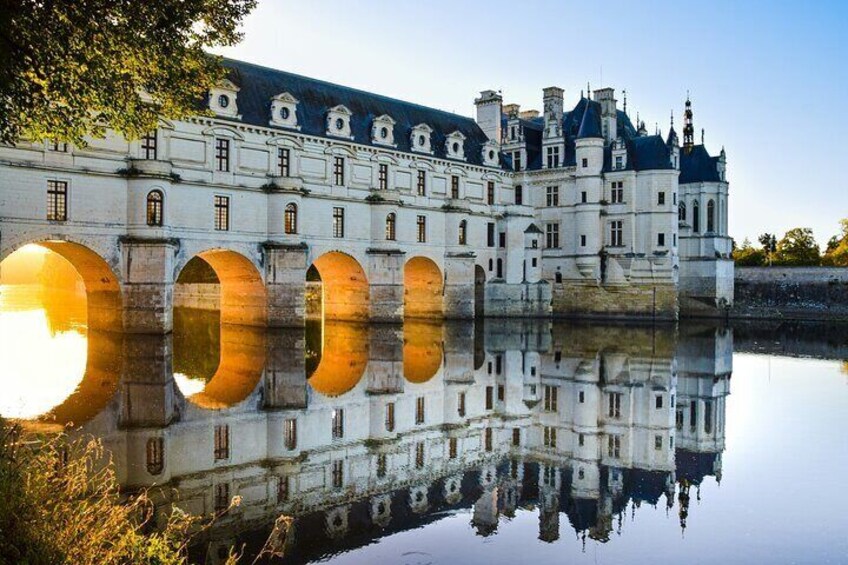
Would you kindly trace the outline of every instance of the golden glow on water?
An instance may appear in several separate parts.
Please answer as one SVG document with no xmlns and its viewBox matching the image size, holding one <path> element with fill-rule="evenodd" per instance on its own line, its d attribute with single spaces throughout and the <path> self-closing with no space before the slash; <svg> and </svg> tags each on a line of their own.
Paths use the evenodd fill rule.
<svg viewBox="0 0 848 565">
<path fill-rule="evenodd" d="M 43 300 L 44 290 L 38 286 L 24 285 L 0 285 L 0 385 L 4 393 L 0 396 L 0 415 L 11 418 L 31 419 L 44 414 L 60 404 L 76 390 L 85 375 L 88 343 L 85 321 L 85 297 L 58 291 L 53 300 Z"/>
</svg>

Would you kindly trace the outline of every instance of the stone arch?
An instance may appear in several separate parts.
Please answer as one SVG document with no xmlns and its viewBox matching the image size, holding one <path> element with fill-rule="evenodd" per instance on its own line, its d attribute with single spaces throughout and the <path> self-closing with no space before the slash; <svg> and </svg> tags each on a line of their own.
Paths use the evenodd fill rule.
<svg viewBox="0 0 848 565">
<path fill-rule="evenodd" d="M 321 310 L 325 320 L 368 321 L 369 316 L 369 282 L 364 270 L 360 263 L 352 256 L 338 251 L 331 251 L 323 254 L 313 261 L 312 266 L 317 273 L 319 281 L 311 281 L 320 283 L 320 289 Z"/>
<path fill-rule="evenodd" d="M 207 264 L 214 271 L 219 283 L 221 323 L 262 327 L 267 325 L 267 294 L 260 272 L 250 259 L 237 251 L 216 248 L 199 252 L 182 267 L 176 280 L 176 285 L 187 282 L 184 276 L 187 267 L 198 258 Z"/>
<path fill-rule="evenodd" d="M 123 301 L 120 280 L 106 259 L 87 245 L 62 237 L 31 241 L 9 248 L 5 255 L 0 255 L 0 265 L 10 255 L 29 244 L 36 245 L 57 254 L 69 263 L 81 277 L 85 287 L 87 303 L 87 327 L 92 330 L 123 331 Z"/>
<path fill-rule="evenodd" d="M 409 258 L 404 267 L 404 317 L 411 318 L 437 319 L 443 317 L 444 283 L 441 271 L 436 263 L 431 259 L 421 256 Z"/>
</svg>

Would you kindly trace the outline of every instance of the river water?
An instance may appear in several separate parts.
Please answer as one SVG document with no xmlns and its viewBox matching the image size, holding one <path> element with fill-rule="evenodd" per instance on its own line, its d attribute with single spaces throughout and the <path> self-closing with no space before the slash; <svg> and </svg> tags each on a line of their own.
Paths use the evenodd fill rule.
<svg viewBox="0 0 848 565">
<path fill-rule="evenodd" d="M 845 416 L 848 410 L 848 328 L 776 324 L 722 325 L 688 322 L 673 326 L 567 323 L 527 320 L 366 326 L 310 323 L 306 330 L 266 330 L 220 325 L 217 312 L 179 309 L 170 336 L 128 336 L 86 331 L 84 301 L 27 287 L 0 287 L 0 416 L 59 425 L 103 439 L 126 492 L 148 488 L 163 518 L 173 506 L 204 515 L 227 509 L 192 549 L 193 561 L 216 564 L 234 546 L 251 562 L 265 546 L 286 557 L 263 556 L 264 562 L 400 563 L 848 563 L 848 490 L 843 486 L 848 464 Z M 273 526 L 280 516 L 292 517 L 285 534 Z"/>
</svg>

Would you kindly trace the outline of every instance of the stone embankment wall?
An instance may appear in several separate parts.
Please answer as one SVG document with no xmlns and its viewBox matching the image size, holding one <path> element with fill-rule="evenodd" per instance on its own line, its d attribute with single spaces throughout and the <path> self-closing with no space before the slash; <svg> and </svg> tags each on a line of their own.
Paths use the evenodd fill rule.
<svg viewBox="0 0 848 565">
<path fill-rule="evenodd" d="M 221 305 L 220 300 L 220 285 L 216 283 L 181 283 L 174 286 L 174 303 L 175 307 L 183 307 L 202 310 L 220 310 Z"/>
<path fill-rule="evenodd" d="M 735 294 L 734 305 L 730 312 L 730 317 L 808 320 L 841 320 L 848 321 L 848 268 L 806 267 L 737 267 L 735 271 Z"/>
</svg>

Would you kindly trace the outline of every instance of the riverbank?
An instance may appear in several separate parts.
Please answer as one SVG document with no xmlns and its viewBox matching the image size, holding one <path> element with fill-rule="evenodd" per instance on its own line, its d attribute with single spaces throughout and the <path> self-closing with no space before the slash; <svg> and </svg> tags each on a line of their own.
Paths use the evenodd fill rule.
<svg viewBox="0 0 848 565">
<path fill-rule="evenodd" d="M 740 267 L 735 268 L 735 293 L 734 304 L 728 313 L 729 318 L 742 319 L 848 321 L 848 268 L 814 267 Z"/>
</svg>

